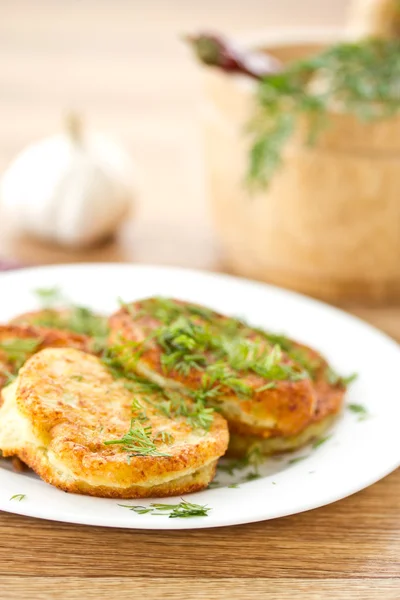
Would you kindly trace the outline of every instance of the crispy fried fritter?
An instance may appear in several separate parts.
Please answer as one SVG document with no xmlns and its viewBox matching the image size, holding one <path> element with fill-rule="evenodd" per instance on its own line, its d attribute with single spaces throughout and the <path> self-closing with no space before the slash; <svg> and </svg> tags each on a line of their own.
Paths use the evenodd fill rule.
<svg viewBox="0 0 400 600">
<path fill-rule="evenodd" d="M 178 401 L 188 409 L 194 404 L 177 392 L 167 405 L 156 385 L 142 393 L 133 393 L 131 387 L 135 382 L 115 379 L 99 358 L 73 349 L 58 349 L 48 348 L 32 356 L 20 370 L 17 380 L 3 390 L 4 403 L 0 410 L 0 448 L 5 456 L 16 455 L 47 482 L 67 491 L 97 496 L 122 498 L 177 495 L 204 489 L 213 477 L 218 458 L 224 454 L 228 443 L 228 432 L 226 422 L 219 414 L 210 415 L 209 430 L 200 429 L 186 417 L 181 404 L 178 413 L 166 414 L 166 407 Z"/>
<path fill-rule="evenodd" d="M 25 325 L 0 325 L 0 389 L 12 379 L 27 359 L 35 353 L 47 347 L 70 347 L 79 349 L 88 352 L 91 350 L 91 340 L 87 337 L 82 335 L 55 329 L 50 329 Z"/>
<path fill-rule="evenodd" d="M 62 308 L 58 309 L 52 308 L 47 308 L 35 311 L 23 313 L 13 318 L 9 324 L 27 325 L 67 331 L 91 337 L 103 337 L 107 335 L 107 318 L 102 315 L 97 314 L 85 307 L 78 306 L 74 306 L 69 308 Z"/>
<path fill-rule="evenodd" d="M 131 352 L 133 357 L 127 366 L 165 386 L 181 386 L 191 390 L 205 389 L 208 380 L 210 388 L 219 392 L 207 394 L 207 403 L 217 407 L 228 421 L 230 431 L 237 434 L 256 436 L 261 438 L 296 435 L 308 425 L 315 411 L 316 393 L 313 383 L 300 364 L 271 344 L 260 332 L 245 325 L 238 320 L 225 317 L 202 307 L 174 300 L 152 298 L 124 306 L 110 318 L 111 342 L 125 348 L 125 356 Z M 228 356 L 227 362 L 221 361 L 221 356 Z M 175 358 L 180 356 L 182 361 L 178 365 Z M 138 359 L 133 358 L 136 350 Z"/>
<path fill-rule="evenodd" d="M 217 360 L 213 345 L 221 334 L 228 337 L 231 366 L 236 354 L 250 352 L 252 341 L 261 349 L 258 355 L 262 357 L 267 344 L 274 350 L 277 344 L 282 351 L 279 359 L 284 367 L 293 367 L 286 379 L 268 377 L 256 365 L 246 370 L 235 369 L 234 373 L 240 381 L 251 389 L 251 394 L 241 394 L 240 385 L 232 388 L 217 380 L 218 394 L 208 396 L 206 402 L 217 407 L 227 420 L 230 432 L 229 452 L 236 455 L 243 455 L 257 443 L 261 452 L 265 454 L 294 449 L 323 434 L 330 426 L 342 408 L 345 388 L 340 379 L 332 383 L 329 379 L 329 365 L 318 352 L 283 336 L 279 336 L 250 327 L 238 320 L 229 318 L 203 307 L 174 300 L 151 298 L 124 306 L 110 318 L 111 342 L 122 348 L 125 356 L 131 352 L 132 360 L 125 361 L 129 368 L 143 374 L 167 387 L 179 385 L 192 390 L 204 390 L 204 377 L 209 367 Z M 186 354 L 182 351 L 182 360 L 187 360 L 190 368 L 177 368 L 175 357 L 172 355 L 172 367 L 165 361 L 175 350 L 179 355 L 180 345 L 185 349 L 185 340 L 178 336 L 191 335 L 187 322 L 204 328 L 211 335 L 210 343 L 191 350 L 189 344 Z M 202 352 L 204 360 L 190 363 L 190 355 L 194 352 Z M 298 380 L 293 375 L 304 370 L 308 377 Z M 183 320 L 181 329 L 176 325 L 181 318 L 186 319 L 186 328 Z M 245 345 L 250 341 L 250 351 Z M 174 326 L 177 334 L 174 338 Z"/>
</svg>

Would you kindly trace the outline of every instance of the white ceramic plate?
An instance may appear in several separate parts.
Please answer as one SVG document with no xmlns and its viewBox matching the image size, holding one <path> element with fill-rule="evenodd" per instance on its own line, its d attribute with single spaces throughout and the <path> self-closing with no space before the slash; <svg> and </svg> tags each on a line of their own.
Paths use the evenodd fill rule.
<svg viewBox="0 0 400 600">
<path fill-rule="evenodd" d="M 44 483 L 31 473 L 23 474 L 12 472 L 7 461 L 0 461 L 0 509 L 34 517 L 82 524 L 147 529 L 174 529 L 216 527 L 271 519 L 319 507 L 343 498 L 370 485 L 400 466 L 400 437 L 398 433 L 400 418 L 400 348 L 395 342 L 363 322 L 329 306 L 296 294 L 273 287 L 226 276 L 172 268 L 105 264 L 34 268 L 0 275 L 0 322 L 36 307 L 37 301 L 33 292 L 36 288 L 58 286 L 74 301 L 99 311 L 112 312 L 117 306 L 116 297 L 130 300 L 151 295 L 171 296 L 202 303 L 227 314 L 242 316 L 253 324 L 284 333 L 315 347 L 324 353 L 341 374 L 356 372 L 360 375 L 348 394 L 347 402 L 361 404 L 367 408 L 370 417 L 360 422 L 359 415 L 347 410 L 333 429 L 331 438 L 318 448 L 305 448 L 286 459 L 269 459 L 261 469 L 261 478 L 246 483 L 246 472 L 236 471 L 233 476 L 222 473 L 217 475 L 217 487 L 185 497 L 192 502 L 209 505 L 209 516 L 186 519 L 171 519 L 166 516 L 140 515 L 118 505 L 118 501 L 67 494 Z M 149 505 L 151 500 L 124 501 L 123 504 Z M 26 497 L 20 501 L 10 498 L 18 493 Z M 302 460 L 293 462 L 293 457 L 306 457 Z M 180 500 L 166 499 L 166 503 L 175 503 Z M 238 487 L 228 487 L 233 483 L 239 483 Z"/>
</svg>

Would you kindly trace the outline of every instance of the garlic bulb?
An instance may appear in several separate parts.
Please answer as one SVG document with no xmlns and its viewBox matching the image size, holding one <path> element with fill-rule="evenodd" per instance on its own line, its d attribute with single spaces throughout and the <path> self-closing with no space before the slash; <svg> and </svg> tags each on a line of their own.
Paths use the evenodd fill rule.
<svg viewBox="0 0 400 600">
<path fill-rule="evenodd" d="M 376 37 L 391 38 L 400 36 L 400 5 L 398 0 L 353 0 L 350 10 L 348 25 L 348 30 L 351 36 L 356 37 Z"/>
<path fill-rule="evenodd" d="M 15 229 L 63 245 L 80 247 L 90 245 L 113 233 L 130 208 L 134 193 L 132 164 L 128 155 L 115 143 L 101 134 L 82 131 L 80 120 L 75 117 L 70 117 L 66 133 L 44 139 L 27 147 L 13 162 L 3 176 L 0 186 L 0 206 L 3 218 Z"/>
</svg>

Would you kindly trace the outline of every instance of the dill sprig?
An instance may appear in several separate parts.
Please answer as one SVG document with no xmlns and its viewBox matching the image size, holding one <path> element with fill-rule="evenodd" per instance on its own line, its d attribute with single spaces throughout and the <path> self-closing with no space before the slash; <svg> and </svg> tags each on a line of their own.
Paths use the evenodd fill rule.
<svg viewBox="0 0 400 600">
<path fill-rule="evenodd" d="M 256 340 L 253 335 L 259 332 L 248 327 L 241 321 L 219 317 L 209 309 L 178 303 L 169 299 L 154 298 L 141 303 L 141 308 L 149 311 L 153 317 L 162 319 L 162 324 L 153 334 L 154 339 L 162 349 L 161 363 L 165 372 L 176 371 L 186 376 L 193 370 L 201 371 L 209 376 L 209 380 L 216 386 L 225 386 L 242 396 L 252 396 L 253 390 L 243 379 L 243 373 L 254 372 L 265 379 L 278 380 L 288 379 L 294 381 L 308 377 L 307 370 L 284 359 L 279 345 L 271 346 L 264 331 Z"/>
<path fill-rule="evenodd" d="M 172 504 L 152 503 L 147 507 L 135 505 L 125 505 L 119 504 L 120 507 L 126 508 L 138 514 L 150 514 L 156 516 L 168 516 L 168 518 L 180 518 L 203 517 L 207 516 L 211 509 L 211 508 L 206 505 L 201 505 L 189 502 L 183 499 L 182 498 L 180 504 Z"/>
<path fill-rule="evenodd" d="M 5 385 L 7 385 L 15 380 L 17 376 L 15 373 L 13 373 L 4 367 L 0 364 L 0 374 L 4 376 L 5 378 Z"/>
<path fill-rule="evenodd" d="M 9 498 L 10 501 L 15 500 L 20 502 L 26 498 L 26 495 L 24 494 L 16 494 Z"/>
<path fill-rule="evenodd" d="M 110 440 L 104 442 L 105 445 L 121 445 L 123 450 L 128 453 L 129 457 L 142 456 L 148 456 L 167 457 L 171 455 L 159 451 L 152 436 L 152 426 L 145 426 L 134 418 L 132 418 L 129 431 L 120 439 Z"/>
<path fill-rule="evenodd" d="M 370 415 L 369 411 L 367 409 L 364 405 L 357 403 L 351 403 L 347 405 L 348 409 L 359 416 L 359 421 L 362 421 L 367 419 Z"/>
<path fill-rule="evenodd" d="M 250 127 L 250 132 L 253 138 L 248 173 L 249 182 L 258 186 L 267 184 L 281 162 L 285 145 L 303 119 L 306 123 L 306 143 L 313 143 L 322 129 L 330 124 L 327 116 L 334 105 L 364 121 L 388 118 L 398 113 L 400 109 L 399 81 L 400 77 L 400 39 L 366 39 L 356 42 L 347 42 L 334 45 L 314 56 L 294 62 L 283 71 L 264 78 L 260 81 L 257 96 L 257 110 Z M 318 88 L 309 84 L 312 79 L 318 78 Z"/>
<path fill-rule="evenodd" d="M 108 334 L 108 326 L 106 318 L 95 313 L 87 307 L 76 305 L 66 298 L 59 287 L 41 288 L 34 290 L 45 310 L 31 321 L 38 326 L 62 329 L 89 336 L 95 338 L 96 344 L 104 344 Z"/>
<path fill-rule="evenodd" d="M 326 379 L 330 385 L 337 386 L 348 387 L 351 383 L 357 379 L 358 375 L 354 373 L 348 376 L 341 376 L 330 366 L 328 366 L 325 371 L 325 375 Z"/>
<path fill-rule="evenodd" d="M 10 338 L 0 342 L 0 349 L 3 353 L 7 362 L 11 365 L 13 370 L 17 371 L 38 348 L 43 340 L 36 338 Z M 10 373 L 8 374 L 12 375 L 14 374 Z"/>
<path fill-rule="evenodd" d="M 256 479 L 260 477 L 259 468 L 264 462 L 265 458 L 262 454 L 260 446 L 258 443 L 253 443 L 250 447 L 245 455 L 237 459 L 230 459 L 218 464 L 218 470 L 221 472 L 225 472 L 230 475 L 234 475 L 237 470 L 241 471 L 249 467 L 254 469 L 246 475 L 246 480 Z"/>
<path fill-rule="evenodd" d="M 177 390 L 171 390 L 162 387 L 156 383 L 136 374 L 134 370 L 137 359 L 135 352 L 137 343 L 127 342 L 125 346 L 122 340 L 118 345 L 106 348 L 101 359 L 115 379 L 124 378 L 124 387 L 134 394 L 138 394 L 146 403 L 150 405 L 159 413 L 171 419 L 182 417 L 194 429 L 209 430 L 214 420 L 214 409 L 205 405 L 206 398 L 215 395 L 214 390 L 209 390 L 205 387 L 198 390 L 185 390 L 185 395 Z M 141 410 L 141 405 L 135 398 L 133 402 L 137 409 Z"/>
</svg>

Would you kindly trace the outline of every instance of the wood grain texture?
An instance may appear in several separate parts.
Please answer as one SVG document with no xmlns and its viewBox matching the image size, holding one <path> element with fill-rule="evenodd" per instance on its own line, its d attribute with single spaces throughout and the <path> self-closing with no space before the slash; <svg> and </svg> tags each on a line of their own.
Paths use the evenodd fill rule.
<svg viewBox="0 0 400 600">
<path fill-rule="evenodd" d="M 116 240 L 90 251 L 73 253 L 11 236 L 6 223 L 0 220 L 0 254 L 34 263 L 85 261 L 130 261 L 187 266 L 220 271 L 226 270 L 209 222 L 202 166 L 200 137 L 196 118 L 200 84 L 196 70 L 177 34 L 204 26 L 230 31 L 280 25 L 338 24 L 346 2 L 247 0 L 246 5 L 236 0 L 169 1 L 87 0 L 78 3 L 47 0 L 5 0 L 0 3 L 0 171 L 27 142 L 56 130 L 62 113 L 71 106 L 81 108 L 93 127 L 110 130 L 122 139 L 135 157 L 142 182 L 133 221 L 127 222 Z M 168 598 L 203 600 L 229 598 L 329 600 L 334 599 L 400 599 L 400 472 L 395 473 L 363 492 L 322 509 L 274 521 L 221 529 L 177 532 L 135 531 L 94 528 L 41 521 L 0 513 L 0 598 L 6 600 L 64 598 L 71 600 L 86 598 Z M 369 308 L 353 306 L 347 309 L 381 328 L 400 341 L 400 307 Z"/>
<path fill-rule="evenodd" d="M 335 582 L 315 580 L 306 581 L 299 579 L 288 581 L 271 581 L 265 578 L 254 579 L 250 582 L 233 579 L 199 579 L 194 582 L 189 582 L 182 577 L 172 583 L 170 579 L 142 578 L 83 578 L 75 577 L 67 579 L 61 578 L 30 578 L 5 577 L 0 579 L 3 600 L 45 600 L 62 597 L 66 600 L 96 600 L 103 597 L 130 600 L 134 597 L 143 600 L 154 600 L 155 598 L 165 600 L 218 600 L 228 598 L 232 600 L 244 600 L 248 598 L 255 600 L 291 600 L 302 597 L 312 600 L 336 600 L 341 597 L 347 600 L 363 599 L 368 600 L 398 600 L 400 588 L 397 580 L 378 580 L 371 582 L 363 580 L 339 580 Z M 338 589 L 346 590 L 344 595 L 338 595 Z"/>
<path fill-rule="evenodd" d="M 160 575 L 170 578 L 183 577 L 190 579 L 209 577 L 231 578 L 233 571 L 236 578 L 291 578 L 314 579 L 393 578 L 400 577 L 400 471 L 366 490 L 335 504 L 313 511 L 273 521 L 219 529 L 190 531 L 135 531 L 85 527 L 28 519 L 4 513 L 0 515 L 0 575 L 45 576 L 79 576 L 102 577 L 108 575 L 123 577 L 153 577 L 156 564 Z"/>
</svg>

